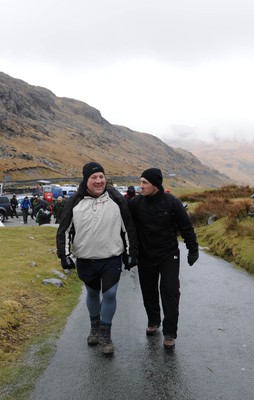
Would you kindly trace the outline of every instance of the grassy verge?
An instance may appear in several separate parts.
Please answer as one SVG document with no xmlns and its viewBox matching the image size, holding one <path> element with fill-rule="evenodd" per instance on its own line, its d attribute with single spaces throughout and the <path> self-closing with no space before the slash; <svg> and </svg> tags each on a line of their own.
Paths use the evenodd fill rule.
<svg viewBox="0 0 254 400">
<path fill-rule="evenodd" d="M 188 211 L 197 233 L 199 244 L 207 248 L 214 254 L 233 263 L 239 267 L 244 269 L 253 275 L 254 271 L 254 201 L 251 196 L 254 191 L 254 189 L 247 186 L 242 187 L 234 185 L 230 185 L 217 189 L 201 191 L 192 193 L 188 192 L 182 194 L 180 197 L 183 202 L 189 203 Z"/>
<path fill-rule="evenodd" d="M 195 226 L 199 243 L 204 246 L 209 247 L 211 252 L 231 262 L 253 274 L 254 270 L 254 200 L 250 197 L 254 190 L 253 188 L 231 185 L 219 189 L 195 193 L 183 194 L 180 200 L 189 202 L 188 210 L 192 221 Z"/>
<path fill-rule="evenodd" d="M 4 228 L 0 229 L 1 252 L 1 262 L 0 271 L 1 275 L 0 292 L 0 361 L 1 365 L 0 388 L 0 400 L 7 400 L 17 399 L 22 400 L 28 399 L 28 394 L 33 388 L 36 379 L 46 366 L 55 346 L 56 340 L 59 336 L 67 318 L 77 303 L 82 289 L 82 285 L 75 272 L 62 279 L 64 286 L 59 288 L 52 285 L 43 285 L 42 280 L 49 278 L 58 278 L 52 270 L 62 271 L 60 264 L 55 251 L 55 238 L 56 230 L 51 227 L 32 227 Z"/>
<path fill-rule="evenodd" d="M 247 217 L 242 220 L 237 222 L 233 229 L 228 229 L 227 225 L 228 223 L 227 218 L 223 218 L 210 225 L 203 226 L 196 229 L 199 243 L 202 246 L 208 247 L 212 253 L 228 261 L 233 263 L 237 266 L 244 269 L 254 275 L 254 242 L 253 238 L 254 226 L 254 217 Z"/>
</svg>

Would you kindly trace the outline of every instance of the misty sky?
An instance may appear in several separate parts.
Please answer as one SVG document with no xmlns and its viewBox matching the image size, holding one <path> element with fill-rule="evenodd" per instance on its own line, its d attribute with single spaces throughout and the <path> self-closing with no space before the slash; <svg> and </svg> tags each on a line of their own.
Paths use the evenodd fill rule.
<svg viewBox="0 0 254 400">
<path fill-rule="evenodd" d="M 132 129 L 154 134 L 159 137 L 172 136 L 187 136 L 254 139 L 254 0 L 248 0 L 58 0 L 0 0 L 1 19 L 0 30 L 0 71 L 34 85 L 46 87 L 58 96 L 69 97 L 83 101 L 100 110 L 103 117 L 113 124 L 123 125 Z"/>
</svg>

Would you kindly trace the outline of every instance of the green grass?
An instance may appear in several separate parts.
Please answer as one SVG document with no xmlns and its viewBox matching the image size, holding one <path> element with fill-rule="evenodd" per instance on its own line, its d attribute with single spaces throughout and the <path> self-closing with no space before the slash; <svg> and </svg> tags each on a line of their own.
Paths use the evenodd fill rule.
<svg viewBox="0 0 254 400">
<path fill-rule="evenodd" d="M 14 399 L 25 400 L 32 389 L 37 378 L 46 366 L 54 348 L 56 340 L 59 336 L 65 324 L 67 318 L 77 303 L 82 289 L 82 284 L 75 272 L 67 276 L 67 279 L 63 280 L 64 286 L 60 288 L 50 285 L 41 284 L 44 278 L 58 278 L 52 271 L 53 269 L 63 272 L 56 254 L 55 239 L 56 230 L 51 227 L 34 227 L 0 228 L 1 254 L 1 262 L 0 271 L 1 275 L 0 290 L 0 335 L 1 339 L 0 350 L 1 375 L 0 380 L 0 400 L 10 400 Z"/>
</svg>

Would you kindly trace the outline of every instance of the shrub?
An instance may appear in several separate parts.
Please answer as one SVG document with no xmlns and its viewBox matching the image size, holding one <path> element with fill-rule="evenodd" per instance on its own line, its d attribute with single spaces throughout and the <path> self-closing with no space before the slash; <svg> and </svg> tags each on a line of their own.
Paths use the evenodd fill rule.
<svg viewBox="0 0 254 400">
<path fill-rule="evenodd" d="M 236 200 L 227 198 L 224 198 L 224 196 L 220 196 L 221 192 L 220 190 L 217 197 L 213 194 L 205 200 L 201 201 L 190 214 L 190 217 L 194 225 L 200 226 L 201 225 L 207 224 L 210 217 L 215 220 L 226 217 L 225 223 L 226 229 L 235 229 L 236 231 L 238 221 L 241 220 L 247 216 L 250 210 L 253 205 L 253 200 L 249 198 L 249 199 Z"/>
<path fill-rule="evenodd" d="M 209 217 L 213 216 L 213 219 L 219 219 L 226 216 L 227 215 L 231 205 L 231 201 L 227 199 L 222 199 L 213 197 L 208 201 L 204 201 L 198 204 L 194 211 L 195 212 L 190 213 L 190 217 L 194 225 L 199 225 L 207 224 L 208 222 Z"/>
<path fill-rule="evenodd" d="M 239 223 L 242 219 L 247 217 L 252 201 L 248 200 L 243 200 L 232 203 L 230 208 L 228 209 L 227 216 L 225 219 L 224 223 L 226 231 L 230 230 L 230 231 L 234 230 L 240 233 L 240 230 Z"/>
</svg>

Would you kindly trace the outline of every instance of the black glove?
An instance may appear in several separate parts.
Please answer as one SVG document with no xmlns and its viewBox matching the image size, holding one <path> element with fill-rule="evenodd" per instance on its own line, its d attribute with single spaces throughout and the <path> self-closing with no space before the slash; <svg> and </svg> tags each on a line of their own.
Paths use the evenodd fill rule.
<svg viewBox="0 0 254 400">
<path fill-rule="evenodd" d="M 187 257 L 188 263 L 191 267 L 198 259 L 199 257 L 199 253 L 198 251 L 194 253 L 191 253 L 189 252 Z"/>
<path fill-rule="evenodd" d="M 123 261 L 125 266 L 125 268 L 123 269 L 130 271 L 130 269 L 137 265 L 137 261 L 136 257 L 132 256 L 128 256 L 127 254 L 126 258 L 125 256 Z"/>
<path fill-rule="evenodd" d="M 75 264 L 71 257 L 67 256 L 68 257 L 61 258 L 61 265 L 63 269 L 75 269 Z"/>
</svg>

